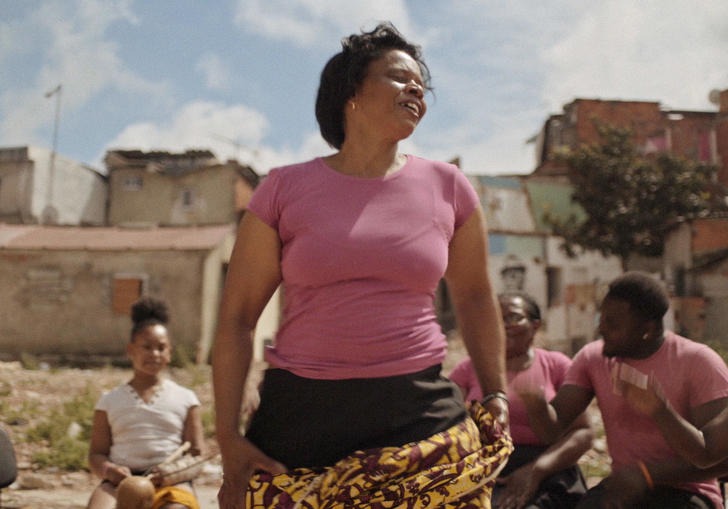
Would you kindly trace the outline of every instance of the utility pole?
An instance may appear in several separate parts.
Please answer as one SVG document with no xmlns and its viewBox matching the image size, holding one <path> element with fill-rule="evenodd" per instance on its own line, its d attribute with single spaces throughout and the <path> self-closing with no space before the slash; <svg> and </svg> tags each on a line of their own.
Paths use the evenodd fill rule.
<svg viewBox="0 0 728 509">
<path fill-rule="evenodd" d="M 52 204 L 53 200 L 53 192 L 55 176 L 55 161 L 57 150 L 59 122 L 60 118 L 60 110 L 62 90 L 62 84 L 59 84 L 57 87 L 45 94 L 46 99 L 56 95 L 56 103 L 53 135 L 52 150 L 49 165 L 48 179 L 47 188 L 46 205 L 44 209 L 42 223 L 55 222 L 56 211 Z"/>
</svg>

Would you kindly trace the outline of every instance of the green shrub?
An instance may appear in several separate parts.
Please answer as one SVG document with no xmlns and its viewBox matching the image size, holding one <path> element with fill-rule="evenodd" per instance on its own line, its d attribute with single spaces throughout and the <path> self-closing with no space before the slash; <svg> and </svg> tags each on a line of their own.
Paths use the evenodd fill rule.
<svg viewBox="0 0 728 509">
<path fill-rule="evenodd" d="M 169 365 L 172 367 L 181 368 L 186 368 L 194 363 L 190 360 L 193 358 L 188 349 L 185 345 L 175 345 L 172 350 L 171 360 Z"/>
<path fill-rule="evenodd" d="M 0 379 L 0 398 L 3 397 L 10 396 L 12 393 L 12 384 L 3 379 Z"/>
<path fill-rule="evenodd" d="M 206 438 L 212 438 L 215 434 L 215 413 L 213 409 L 209 410 L 203 410 L 201 413 L 201 417 L 203 428 L 203 433 Z"/>
<path fill-rule="evenodd" d="M 83 393 L 66 402 L 60 407 L 52 409 L 47 419 L 38 423 L 26 432 L 25 439 L 31 443 L 41 443 L 46 446 L 32 456 L 32 461 L 41 467 L 53 466 L 65 470 L 88 469 L 87 458 L 90 445 L 90 438 L 93 419 L 94 406 L 98 398 L 98 392 L 88 385 Z M 73 422 L 80 426 L 80 431 L 77 436 L 73 437 L 68 436 L 68 431 Z"/>
<path fill-rule="evenodd" d="M 28 416 L 33 415 L 37 412 L 39 405 L 39 401 L 23 401 L 19 408 L 15 405 L 8 405 L 4 402 L 0 402 L 0 415 L 2 415 L 2 420 L 9 425 L 20 425 L 27 422 L 30 418 Z"/>
<path fill-rule="evenodd" d="M 25 352 L 21 352 L 20 357 L 20 361 L 23 368 L 29 370 L 36 370 L 40 369 L 40 363 L 37 357 L 31 353 Z"/>
<path fill-rule="evenodd" d="M 34 464 L 40 468 L 55 467 L 59 469 L 69 471 L 88 470 L 88 463 L 89 443 L 88 439 L 84 440 L 65 436 L 54 441 L 51 447 L 34 453 L 31 458 Z"/>
</svg>

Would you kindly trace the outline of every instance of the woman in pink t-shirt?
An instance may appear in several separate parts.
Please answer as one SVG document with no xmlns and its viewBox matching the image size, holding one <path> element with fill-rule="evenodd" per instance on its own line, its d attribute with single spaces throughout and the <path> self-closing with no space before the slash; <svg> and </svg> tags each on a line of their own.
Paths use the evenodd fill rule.
<svg viewBox="0 0 728 509">
<path fill-rule="evenodd" d="M 488 274 L 486 225 L 478 196 L 458 167 L 400 153 L 398 143 L 411 135 L 427 110 L 425 93 L 429 88 L 429 74 L 418 47 L 410 43 L 388 22 L 370 31 L 344 38 L 341 52 L 330 58 L 321 75 L 315 110 L 322 136 L 337 151 L 331 155 L 271 170 L 255 193 L 241 223 L 229 267 L 213 355 L 213 373 L 218 439 L 222 450 L 224 481 L 218 497 L 222 509 L 295 504 L 314 508 L 329 501 L 359 507 L 386 500 L 388 507 L 405 507 L 412 503 L 438 505 L 453 503 L 486 506 L 490 481 L 511 450 L 505 389 L 505 341 L 500 314 Z M 440 373 L 448 345 L 436 319 L 433 301 L 437 283 L 446 278 L 463 336 L 487 396 L 476 418 L 469 417 L 455 385 Z M 274 344 L 266 350 L 267 369 L 260 390 L 260 404 L 244 437 L 239 429 L 241 402 L 252 356 L 252 333 L 262 310 L 280 283 L 284 286 L 285 310 Z M 440 444 L 428 453 L 420 447 L 424 442 Z M 432 475 L 448 483 L 424 482 Z"/>
<path fill-rule="evenodd" d="M 515 447 L 507 465 L 501 473 L 493 493 L 493 507 L 497 509 L 544 508 L 557 507 L 565 509 L 573 508 L 587 489 L 581 472 L 576 462 L 592 445 L 592 434 L 586 415 L 582 414 L 567 434 L 553 444 L 546 444 L 539 440 L 530 428 L 525 406 L 513 389 L 520 383 L 543 388 L 547 398 L 552 398 L 563 382 L 565 374 L 571 362 L 567 356 L 558 352 L 533 347 L 535 334 L 541 324 L 540 308 L 533 298 L 524 293 L 515 292 L 498 295 L 506 332 L 507 374 L 512 436 Z M 470 359 L 466 358 L 457 365 L 450 375 L 450 379 L 457 383 L 467 401 L 479 401 L 483 397 Z"/>
</svg>

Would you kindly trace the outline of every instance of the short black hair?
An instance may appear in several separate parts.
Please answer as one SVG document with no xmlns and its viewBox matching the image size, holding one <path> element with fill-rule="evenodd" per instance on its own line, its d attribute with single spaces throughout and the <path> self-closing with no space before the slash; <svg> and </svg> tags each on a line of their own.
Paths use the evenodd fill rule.
<svg viewBox="0 0 728 509">
<path fill-rule="evenodd" d="M 137 333 L 147 326 L 156 325 L 162 325 L 166 327 L 169 322 L 169 312 L 167 303 L 163 300 L 149 296 L 145 296 L 136 301 L 131 308 L 131 317 L 133 324 L 131 332 L 131 341 L 133 342 Z"/>
<path fill-rule="evenodd" d="M 669 307 L 669 298 L 662 284 L 656 279 L 645 272 L 637 271 L 630 271 L 618 277 L 610 283 L 605 299 L 610 298 L 625 301 L 629 304 L 631 309 L 644 319 L 649 320 L 661 321 Z"/>
<path fill-rule="evenodd" d="M 539 305 L 531 295 L 525 292 L 515 291 L 505 292 L 498 295 L 499 301 L 509 298 L 519 298 L 523 300 L 526 305 L 526 311 L 530 320 L 541 320 L 541 313 Z"/>
<path fill-rule="evenodd" d="M 321 134 L 326 142 L 335 149 L 340 149 L 345 139 L 344 124 L 344 109 L 348 100 L 353 97 L 365 78 L 369 64 L 391 50 L 402 50 L 411 56 L 417 63 L 421 72 L 425 89 L 430 90 L 430 72 L 422 57 L 420 46 L 408 42 L 400 32 L 389 22 L 381 22 L 372 31 L 353 34 L 341 40 L 342 51 L 334 55 L 327 63 L 322 71 L 316 101 L 315 111 Z"/>
</svg>

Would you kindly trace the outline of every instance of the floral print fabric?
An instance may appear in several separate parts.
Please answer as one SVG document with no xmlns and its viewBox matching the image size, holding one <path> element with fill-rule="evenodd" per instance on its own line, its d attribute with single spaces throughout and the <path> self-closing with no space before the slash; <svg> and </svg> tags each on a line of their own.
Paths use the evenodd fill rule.
<svg viewBox="0 0 728 509">
<path fill-rule="evenodd" d="M 439 507 L 464 509 L 477 508 L 490 509 L 490 495 L 497 475 L 504 466 L 513 448 L 510 436 L 495 425 L 492 417 L 477 401 L 469 407 L 470 416 L 461 423 L 426 439 L 399 447 L 387 447 L 356 452 L 329 467 L 317 470 L 301 468 L 277 476 L 262 472 L 256 474 L 250 482 L 247 495 L 247 508 L 316 509 L 338 509 L 361 508 L 384 509 L 413 509 Z"/>
</svg>

